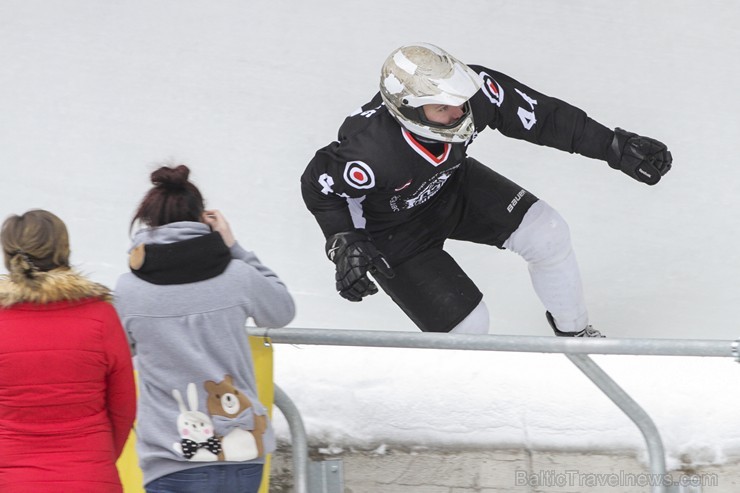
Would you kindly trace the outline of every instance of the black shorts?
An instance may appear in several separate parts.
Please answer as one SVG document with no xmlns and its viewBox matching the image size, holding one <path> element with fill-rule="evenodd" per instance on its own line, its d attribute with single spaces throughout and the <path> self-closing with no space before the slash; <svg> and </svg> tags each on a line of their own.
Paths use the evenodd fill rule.
<svg viewBox="0 0 740 493">
<path fill-rule="evenodd" d="M 474 283 L 454 260 L 443 249 L 445 240 L 453 239 L 485 244 L 503 248 L 503 244 L 518 227 L 527 211 L 539 199 L 520 186 L 471 158 L 466 162 L 434 199 L 434 208 L 421 219 L 410 221 L 374 237 L 377 246 L 393 267 L 396 274 L 392 280 L 377 276 L 376 281 L 423 332 L 448 332 L 466 317 L 481 302 L 482 294 Z"/>
</svg>

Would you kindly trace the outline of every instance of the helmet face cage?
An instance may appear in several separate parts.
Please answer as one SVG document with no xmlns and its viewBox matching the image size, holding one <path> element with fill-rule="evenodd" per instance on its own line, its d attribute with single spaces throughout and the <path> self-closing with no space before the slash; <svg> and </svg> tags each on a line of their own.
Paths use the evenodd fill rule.
<svg viewBox="0 0 740 493">
<path fill-rule="evenodd" d="M 428 120 L 426 115 L 422 106 L 416 108 L 406 105 L 402 105 L 398 110 L 405 117 L 409 119 L 418 121 L 421 124 L 435 127 L 439 129 L 453 129 L 457 127 L 461 121 L 465 119 L 470 113 L 470 104 L 466 101 L 462 106 L 463 115 L 457 120 L 450 124 L 446 125 Z"/>
<path fill-rule="evenodd" d="M 417 135 L 435 140 L 449 142 L 466 142 L 475 130 L 468 100 L 481 88 L 480 78 L 471 69 L 438 47 L 428 44 L 418 44 L 401 47 L 391 54 L 382 67 L 380 86 L 382 99 L 395 119 L 408 130 Z M 424 114 L 423 106 L 428 104 L 437 104 L 463 107 L 464 114 L 458 121 L 445 125 L 429 121 Z"/>
</svg>

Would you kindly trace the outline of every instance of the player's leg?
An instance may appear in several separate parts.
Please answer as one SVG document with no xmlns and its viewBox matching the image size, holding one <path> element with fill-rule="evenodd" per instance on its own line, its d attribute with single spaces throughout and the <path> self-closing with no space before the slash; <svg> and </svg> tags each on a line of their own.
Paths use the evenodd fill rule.
<svg viewBox="0 0 740 493">
<path fill-rule="evenodd" d="M 596 336 L 597 332 L 588 326 L 588 315 L 584 299 L 580 273 L 572 247 L 568 227 L 563 219 L 554 209 L 520 186 L 473 159 L 468 158 L 464 183 L 460 193 L 465 197 L 465 214 L 451 238 L 487 244 L 511 250 L 522 256 L 527 262 L 534 290 L 553 319 L 551 323 L 557 335 L 577 335 Z"/>
<path fill-rule="evenodd" d="M 450 330 L 450 333 L 467 334 L 487 334 L 489 330 L 490 318 L 487 307 L 484 301 L 481 301 L 466 318 Z"/>
<path fill-rule="evenodd" d="M 584 297 L 580 273 L 575 254 L 573 250 L 568 226 L 560 214 L 545 202 L 540 200 L 530 207 L 519 226 L 504 243 L 504 247 L 522 256 L 527 263 L 534 290 L 547 310 L 551 315 L 558 330 L 564 332 L 579 332 L 588 325 L 588 313 Z"/>
<path fill-rule="evenodd" d="M 390 280 L 380 276 L 374 279 L 382 288 L 423 332 L 442 332 L 487 333 L 489 324 L 487 310 L 482 301 L 482 293 L 449 254 L 440 248 L 434 248 L 423 252 L 400 264 L 392 266 L 396 275 Z"/>
</svg>

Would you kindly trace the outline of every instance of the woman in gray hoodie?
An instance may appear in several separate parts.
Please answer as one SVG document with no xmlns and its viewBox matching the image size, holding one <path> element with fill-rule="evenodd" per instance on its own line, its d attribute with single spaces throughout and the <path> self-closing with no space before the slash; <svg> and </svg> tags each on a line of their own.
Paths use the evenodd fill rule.
<svg viewBox="0 0 740 493">
<path fill-rule="evenodd" d="M 252 357 L 245 328 L 248 318 L 260 327 L 283 327 L 292 320 L 295 313 L 294 302 L 286 287 L 277 275 L 237 243 L 224 216 L 218 210 L 206 210 L 201 193 L 189 179 L 189 167 L 180 165 L 176 167 L 162 167 L 152 173 L 151 180 L 154 186 L 142 200 L 132 222 L 144 227 L 134 234 L 129 260 L 131 272 L 121 275 L 115 290 L 115 304 L 133 350 L 139 379 L 139 399 L 137 419 L 137 451 L 147 493 L 182 492 L 256 493 L 259 488 L 266 454 L 274 451 L 275 437 L 264 406 L 258 400 Z"/>
</svg>

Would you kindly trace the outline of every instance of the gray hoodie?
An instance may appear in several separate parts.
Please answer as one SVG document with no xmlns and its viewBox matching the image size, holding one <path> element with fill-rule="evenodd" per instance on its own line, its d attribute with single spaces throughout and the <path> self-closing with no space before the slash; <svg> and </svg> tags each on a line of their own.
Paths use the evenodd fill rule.
<svg viewBox="0 0 740 493">
<path fill-rule="evenodd" d="M 131 273 L 122 274 L 115 289 L 115 305 L 135 354 L 134 363 L 138 372 L 139 398 L 136 430 L 138 456 L 145 483 L 174 472 L 204 465 L 245 462 L 262 463 L 266 454 L 274 450 L 275 438 L 265 408 L 257 399 L 253 362 L 245 327 L 248 317 L 261 327 L 283 327 L 293 319 L 295 312 L 293 300 L 283 282 L 252 253 L 236 244 L 230 248 L 231 259 L 222 273 L 205 280 L 180 284 L 152 284 Z M 156 228 L 143 229 L 135 234 L 131 249 L 140 244 L 173 244 L 211 234 L 210 227 L 194 222 L 179 222 Z"/>
</svg>

